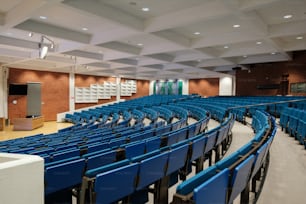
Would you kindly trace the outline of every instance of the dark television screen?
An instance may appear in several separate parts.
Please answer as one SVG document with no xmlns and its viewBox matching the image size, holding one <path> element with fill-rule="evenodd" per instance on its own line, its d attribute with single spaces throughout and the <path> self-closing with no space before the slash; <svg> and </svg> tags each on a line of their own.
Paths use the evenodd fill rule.
<svg viewBox="0 0 306 204">
<path fill-rule="evenodd" d="M 27 84 L 9 84 L 9 95 L 27 95 Z"/>
</svg>

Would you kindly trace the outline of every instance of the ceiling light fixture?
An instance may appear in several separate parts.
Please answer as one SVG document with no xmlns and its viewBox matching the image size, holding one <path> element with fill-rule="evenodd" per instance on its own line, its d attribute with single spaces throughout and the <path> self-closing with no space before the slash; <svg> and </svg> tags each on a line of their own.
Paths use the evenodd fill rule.
<svg viewBox="0 0 306 204">
<path fill-rule="evenodd" d="M 34 36 L 33 35 L 33 33 L 31 32 L 27 35 L 30 37 Z"/>
<path fill-rule="evenodd" d="M 41 35 L 41 42 L 39 44 L 39 58 L 41 59 L 45 59 L 47 55 L 49 47 L 46 43 L 45 45 L 45 41 L 49 41 L 47 42 L 51 43 L 50 48 L 53 49 L 54 47 L 54 42 L 47 37 L 43 35 L 42 37 Z"/>
<path fill-rule="evenodd" d="M 228 49 L 230 47 L 228 46 L 224 46 L 224 49 Z"/>
<path fill-rule="evenodd" d="M 39 16 L 40 19 L 45 20 L 48 18 L 45 16 Z"/>
<path fill-rule="evenodd" d="M 284 19 L 288 19 L 292 18 L 292 15 L 290 14 L 286 15 L 283 16 Z"/>
<path fill-rule="evenodd" d="M 273 52 L 272 51 L 271 55 L 275 55 L 277 53 Z"/>
<path fill-rule="evenodd" d="M 89 29 L 85 27 L 82 28 L 83 31 L 87 31 Z"/>
<path fill-rule="evenodd" d="M 263 44 L 261 43 L 263 42 L 259 41 L 255 43 L 258 45 Z"/>
<path fill-rule="evenodd" d="M 194 32 L 194 35 L 200 35 L 202 33 L 198 32 Z"/>
<path fill-rule="evenodd" d="M 141 43 L 136 44 L 139 46 L 143 46 L 143 44 Z"/>
<path fill-rule="evenodd" d="M 246 58 L 249 56 L 245 55 L 242 57 Z"/>
<path fill-rule="evenodd" d="M 142 10 L 143 11 L 147 12 L 147 11 L 151 10 L 147 7 L 143 7 Z"/>
<path fill-rule="evenodd" d="M 241 26 L 238 24 L 233 25 L 234 28 L 239 28 Z"/>
<path fill-rule="evenodd" d="M 298 40 L 302 40 L 303 38 L 303 36 L 299 36 L 295 38 Z"/>
</svg>

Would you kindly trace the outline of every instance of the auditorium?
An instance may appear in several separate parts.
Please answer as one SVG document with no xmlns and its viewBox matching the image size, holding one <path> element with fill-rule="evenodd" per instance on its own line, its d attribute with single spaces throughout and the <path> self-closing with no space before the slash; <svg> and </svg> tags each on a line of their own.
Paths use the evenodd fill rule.
<svg viewBox="0 0 306 204">
<path fill-rule="evenodd" d="M 0 8 L 0 203 L 7 204 L 272 204 L 306 204 L 305 188 L 306 178 L 306 0 L 83 0 L 2 0 Z"/>
</svg>

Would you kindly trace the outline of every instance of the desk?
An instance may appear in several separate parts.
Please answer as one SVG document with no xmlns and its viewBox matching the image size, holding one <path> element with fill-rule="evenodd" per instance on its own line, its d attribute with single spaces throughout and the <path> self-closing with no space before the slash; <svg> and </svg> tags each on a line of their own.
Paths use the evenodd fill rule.
<svg viewBox="0 0 306 204">
<path fill-rule="evenodd" d="M 44 117 L 42 116 L 38 116 L 40 117 L 28 118 L 17 118 L 13 119 L 13 123 L 14 127 L 13 130 L 32 130 L 43 126 L 44 121 Z"/>
</svg>

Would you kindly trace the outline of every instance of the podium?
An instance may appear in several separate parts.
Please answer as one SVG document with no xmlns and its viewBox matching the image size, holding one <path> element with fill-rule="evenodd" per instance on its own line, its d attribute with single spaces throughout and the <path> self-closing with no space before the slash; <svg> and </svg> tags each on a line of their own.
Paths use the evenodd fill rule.
<svg viewBox="0 0 306 204">
<path fill-rule="evenodd" d="M 32 130 L 43 126 L 44 121 L 44 117 L 42 116 L 37 116 L 39 117 L 27 118 L 17 118 L 13 119 L 13 130 Z"/>
</svg>

